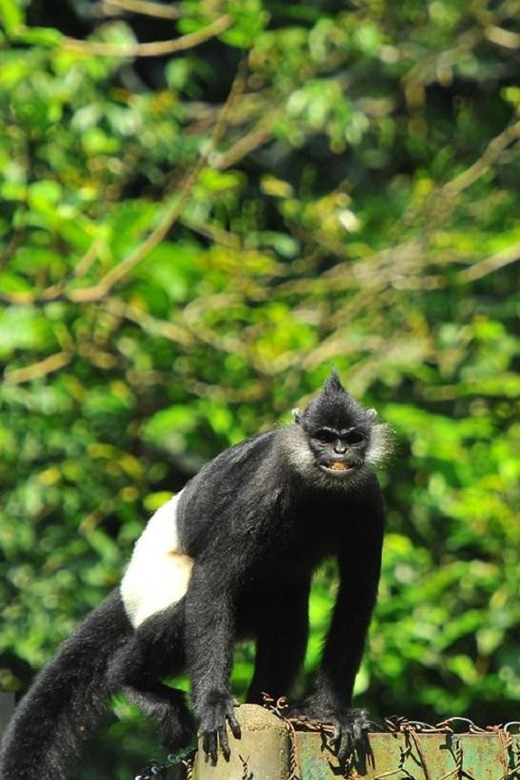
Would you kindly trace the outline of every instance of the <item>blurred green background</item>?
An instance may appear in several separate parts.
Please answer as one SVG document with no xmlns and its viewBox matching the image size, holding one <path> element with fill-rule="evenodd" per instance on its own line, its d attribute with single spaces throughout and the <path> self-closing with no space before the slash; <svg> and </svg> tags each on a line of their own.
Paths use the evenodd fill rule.
<svg viewBox="0 0 520 780">
<path fill-rule="evenodd" d="M 486 724 L 518 719 L 520 618 L 519 584 L 520 366 L 520 2 L 513 0 L 362 1 L 188 0 L 176 3 L 141 0 L 3 0 L 0 4 L 0 357 L 4 374 L 0 392 L 0 597 L 3 619 L 0 636 L 0 689 L 21 692 L 71 629 L 116 584 L 146 518 L 212 455 L 244 437 L 290 420 L 289 409 L 308 398 L 335 364 L 353 395 L 378 410 L 396 431 L 396 452 L 381 476 L 389 511 L 380 598 L 356 692 L 376 719 L 394 713 L 435 721 L 457 713 Z M 128 778 L 151 755 L 161 756 L 155 733 L 122 699 L 80 777 Z M 332 566 L 317 575 L 307 670 L 315 668 L 334 590 Z M 234 688 L 243 691 L 251 668 L 252 648 L 238 650 Z"/>
</svg>

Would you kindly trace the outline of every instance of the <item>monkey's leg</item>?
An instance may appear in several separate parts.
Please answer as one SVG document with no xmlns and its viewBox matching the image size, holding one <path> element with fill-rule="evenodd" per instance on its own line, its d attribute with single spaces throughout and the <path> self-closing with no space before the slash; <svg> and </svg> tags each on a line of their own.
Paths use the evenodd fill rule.
<svg viewBox="0 0 520 780">
<path fill-rule="evenodd" d="M 247 701 L 261 703 L 263 699 L 262 693 L 267 693 L 275 699 L 288 694 L 297 673 L 303 662 L 308 638 L 308 604 L 310 583 L 307 578 L 299 582 L 284 583 L 276 592 L 264 594 L 257 618 L 257 643 L 254 675 L 247 696 Z"/>
<path fill-rule="evenodd" d="M 179 674 L 185 666 L 184 649 L 184 618 L 182 605 L 178 604 L 174 607 L 150 618 L 137 628 L 134 634 L 115 655 L 109 667 L 108 678 L 111 688 L 121 692 L 141 709 L 145 715 L 159 723 L 162 741 L 167 749 L 174 750 L 186 744 L 194 733 L 194 722 L 186 703 L 184 692 L 166 685 L 160 681 L 162 677 Z"/>
</svg>

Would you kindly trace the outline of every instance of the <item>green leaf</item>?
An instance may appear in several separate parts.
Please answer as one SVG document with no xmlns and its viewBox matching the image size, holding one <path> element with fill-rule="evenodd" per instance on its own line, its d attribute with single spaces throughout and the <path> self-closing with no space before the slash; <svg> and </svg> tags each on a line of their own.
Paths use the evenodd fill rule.
<svg viewBox="0 0 520 780">
<path fill-rule="evenodd" d="M 5 359 L 15 350 L 42 349 L 53 342 L 51 326 L 41 311 L 29 306 L 12 306 L 0 312 L 0 355 Z"/>
<path fill-rule="evenodd" d="M 16 33 L 16 41 L 20 43 L 51 48 L 56 48 L 62 45 L 64 37 L 59 31 L 53 28 L 45 27 L 26 27 Z"/>
<path fill-rule="evenodd" d="M 24 22 L 24 15 L 21 7 L 17 0 L 0 0 L 0 20 L 6 31 L 9 36 L 18 33 Z"/>
<path fill-rule="evenodd" d="M 59 202 L 62 196 L 62 189 L 58 182 L 51 180 L 41 180 L 29 185 L 28 190 L 28 202 L 31 208 L 38 212 L 45 214 L 53 214 L 56 206 Z"/>
</svg>

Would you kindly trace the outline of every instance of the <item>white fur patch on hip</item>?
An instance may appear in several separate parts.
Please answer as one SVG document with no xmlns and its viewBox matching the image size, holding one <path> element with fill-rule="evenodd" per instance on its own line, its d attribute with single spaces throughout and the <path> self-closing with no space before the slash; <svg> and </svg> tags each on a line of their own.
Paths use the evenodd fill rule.
<svg viewBox="0 0 520 780">
<path fill-rule="evenodd" d="M 194 561 L 180 549 L 177 528 L 177 509 L 180 492 L 156 511 L 149 521 L 144 531 L 137 541 L 129 564 L 121 583 L 121 593 L 125 609 L 132 624 L 136 627 L 149 617 L 175 604 L 186 594 Z"/>
</svg>

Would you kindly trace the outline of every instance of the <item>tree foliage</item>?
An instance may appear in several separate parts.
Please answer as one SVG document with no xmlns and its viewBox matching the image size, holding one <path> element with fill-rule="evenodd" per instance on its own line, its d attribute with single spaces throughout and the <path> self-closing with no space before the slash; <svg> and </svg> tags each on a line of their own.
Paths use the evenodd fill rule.
<svg viewBox="0 0 520 780">
<path fill-rule="evenodd" d="M 0 302 L 0 357 L 5 371 L 0 393 L 1 484 L 0 533 L 4 625 L 0 639 L 0 685 L 20 690 L 82 615 L 114 585 L 147 516 L 207 459 L 229 444 L 286 419 L 287 411 L 317 388 L 332 363 L 338 367 L 354 395 L 376 407 L 396 431 L 396 452 L 383 476 L 389 518 L 380 601 L 358 687 L 362 698 L 379 717 L 392 712 L 435 719 L 454 713 L 496 722 L 512 717 L 520 691 L 518 575 L 520 446 L 519 399 L 520 116 L 518 7 L 516 2 L 306 2 L 186 0 L 177 4 L 132 0 L 69 0 L 58 9 L 50 2 L 3 0 L 0 58 Z M 326 570 L 319 578 L 311 610 L 317 630 L 326 622 L 333 582 Z M 235 683 L 243 688 L 250 648 L 239 656 Z M 316 664 L 320 645 L 316 632 L 309 649 L 309 670 Z"/>
</svg>

